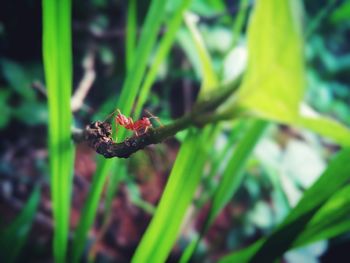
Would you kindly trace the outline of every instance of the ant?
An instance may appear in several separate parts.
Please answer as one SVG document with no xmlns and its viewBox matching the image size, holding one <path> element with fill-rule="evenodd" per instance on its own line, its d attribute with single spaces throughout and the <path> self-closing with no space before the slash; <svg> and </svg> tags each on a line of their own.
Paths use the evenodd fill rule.
<svg viewBox="0 0 350 263">
<path fill-rule="evenodd" d="M 134 122 L 131 117 L 127 117 L 121 113 L 119 109 L 117 109 L 109 115 L 106 119 L 110 118 L 116 111 L 118 113 L 116 117 L 115 118 L 116 125 L 118 128 L 118 124 L 129 130 L 134 131 L 136 136 L 138 136 L 146 133 L 151 126 L 152 128 L 152 124 L 150 120 L 151 118 L 160 119 L 157 117 L 152 115 L 150 112 L 146 111 L 151 117 L 142 117 L 141 119 Z"/>
</svg>

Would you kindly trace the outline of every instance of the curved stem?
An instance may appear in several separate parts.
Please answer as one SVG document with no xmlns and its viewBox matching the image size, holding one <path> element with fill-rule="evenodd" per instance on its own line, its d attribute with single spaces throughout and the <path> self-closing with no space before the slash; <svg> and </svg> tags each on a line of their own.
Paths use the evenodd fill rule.
<svg viewBox="0 0 350 263">
<path fill-rule="evenodd" d="M 232 119 L 232 114 L 228 114 L 224 112 L 216 112 L 215 110 L 224 103 L 237 88 L 239 85 L 241 78 L 240 79 L 226 85 L 221 86 L 215 94 L 210 94 L 199 103 L 194 106 L 193 110 L 184 116 L 167 125 L 155 128 L 149 128 L 145 133 L 128 138 L 122 142 L 118 143 L 112 140 L 111 124 L 107 122 L 95 122 L 90 124 L 83 130 L 73 130 L 73 139 L 77 142 L 85 141 L 98 153 L 102 155 L 106 158 L 118 157 L 119 158 L 127 158 L 132 154 L 145 147 L 152 144 L 156 144 L 161 142 L 168 138 L 173 136 L 178 132 L 188 128 L 191 126 L 198 127 L 202 127 L 209 123 L 213 123 L 224 120 Z"/>
</svg>

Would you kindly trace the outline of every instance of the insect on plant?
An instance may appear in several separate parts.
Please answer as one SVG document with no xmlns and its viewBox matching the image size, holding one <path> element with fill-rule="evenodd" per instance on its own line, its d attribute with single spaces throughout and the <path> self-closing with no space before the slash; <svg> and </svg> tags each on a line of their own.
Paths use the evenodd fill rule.
<svg viewBox="0 0 350 263">
<path fill-rule="evenodd" d="M 141 135 L 147 132 L 150 127 L 152 127 L 152 123 L 151 123 L 150 119 L 157 119 L 160 124 L 159 118 L 151 114 L 150 112 L 146 111 L 146 113 L 151 116 L 149 117 L 143 117 L 140 119 L 134 122 L 131 117 L 126 117 L 124 114 L 123 115 L 119 109 L 117 109 L 109 115 L 106 120 L 110 118 L 112 116 L 117 112 L 117 114 L 115 118 L 116 126 L 120 125 L 129 130 L 133 131 L 137 137 L 138 136 Z"/>
</svg>

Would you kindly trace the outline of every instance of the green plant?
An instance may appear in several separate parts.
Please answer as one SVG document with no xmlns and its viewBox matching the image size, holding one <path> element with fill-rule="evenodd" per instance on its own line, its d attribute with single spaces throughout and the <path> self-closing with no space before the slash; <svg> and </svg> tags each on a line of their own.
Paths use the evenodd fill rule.
<svg viewBox="0 0 350 263">
<path fill-rule="evenodd" d="M 74 155 L 73 145 L 71 139 L 72 114 L 70 108 L 70 102 L 72 82 L 71 20 L 71 4 L 70 0 L 58 1 L 43 0 L 43 55 L 49 112 L 48 138 L 50 155 L 50 177 L 53 208 L 54 226 L 54 245 L 53 249 L 55 262 L 66 262 L 67 243 L 69 230 L 69 217 L 70 211 L 71 189 Z"/>
<path fill-rule="evenodd" d="M 190 113 L 168 125 L 154 129 L 133 140 L 137 143 L 147 137 L 155 139 L 150 143 L 160 143 L 165 137 L 175 135 L 178 131 L 187 130 L 160 202 L 155 211 L 153 218 L 132 258 L 132 262 L 165 262 L 179 235 L 186 213 L 191 206 L 196 192 L 200 188 L 206 164 L 211 163 L 211 170 L 205 179 L 210 183 L 214 182 L 213 176 L 219 169 L 223 172 L 220 181 L 213 184 L 212 188 L 196 209 L 198 210 L 207 200 L 211 202 L 209 213 L 200 231 L 193 237 L 180 262 L 187 262 L 196 255 L 201 240 L 222 209 L 234 196 L 244 180 L 244 169 L 254 149 L 269 123 L 274 122 L 307 128 L 344 146 L 350 146 L 349 129 L 333 119 L 322 116 L 310 110 L 304 101 L 306 82 L 306 67 L 304 61 L 304 37 L 301 24 L 303 10 L 300 2 L 288 0 L 257 1 L 254 5 L 248 26 L 248 64 L 243 76 L 228 84 L 221 77 L 222 62 L 218 67 L 207 46 L 198 25 L 198 17 L 189 11 L 191 0 L 171 1 L 152 0 L 150 4 L 137 46 L 137 0 L 129 3 L 126 35 L 126 76 L 120 96 L 115 104 L 124 114 L 139 117 L 142 108 L 146 102 L 160 66 L 165 59 L 176 38 L 181 47 L 188 55 L 200 79 L 201 85 L 197 101 Z M 54 218 L 55 222 L 54 249 L 55 261 L 62 262 L 66 260 L 73 152 L 70 140 L 71 116 L 70 109 L 71 75 L 70 4 L 68 0 L 57 3 L 43 0 L 43 6 L 45 75 L 48 89 L 50 168 Z M 332 237 L 349 230 L 344 213 L 333 213 L 333 204 L 345 209 L 348 186 L 341 187 L 347 179 L 346 157 L 349 151 L 343 151 L 336 159 L 315 185 L 308 190 L 299 204 L 273 233 L 242 252 L 222 258 L 223 262 L 234 260 L 239 262 L 254 261 L 263 256 L 268 261 L 274 260 L 290 249 L 319 239 Z M 102 230 L 107 225 L 113 198 L 117 190 L 118 183 L 127 175 L 126 161 L 122 160 L 109 160 L 99 157 L 97 169 L 73 239 L 72 262 L 78 262 L 83 254 L 89 230 L 93 224 L 104 187 L 109 176 L 111 184 L 107 187 L 106 206 Z M 230 47 L 235 49 L 247 14 L 247 1 L 241 0 L 241 8 L 232 30 L 235 38 Z M 220 151 L 215 150 L 215 143 L 219 135 L 225 132 L 225 127 L 218 122 L 226 120 L 232 129 L 228 147 Z M 245 125 L 244 133 L 239 139 L 235 136 L 237 119 Z M 227 164 L 220 164 L 220 160 L 212 160 L 209 156 L 213 153 L 228 159 Z M 216 3 L 208 1 L 207 5 L 221 10 L 225 6 L 221 0 Z M 163 23 L 167 30 L 157 43 L 157 37 Z M 118 132 L 118 142 L 126 138 L 126 131 Z M 147 71 L 147 66 L 153 50 L 155 50 L 153 63 Z M 326 190 L 330 176 L 335 181 L 333 186 Z M 171 16 L 167 17 L 167 5 L 172 6 Z M 153 211 L 148 204 L 141 203 L 146 210 Z M 325 193 L 315 198 L 315 192 L 321 190 Z M 341 222 L 337 228 L 330 225 L 334 222 Z M 279 244 L 280 238 L 286 238 L 285 243 Z M 125 148 L 129 148 L 125 143 L 119 142 Z M 338 189 L 341 193 L 333 195 Z"/>
<path fill-rule="evenodd" d="M 158 12 L 163 13 L 162 10 L 165 10 L 165 2 L 156 0 L 151 3 L 148 13 L 138 45 L 131 61 L 131 68 L 127 76 L 120 96 L 117 104 L 121 111 L 128 115 L 131 113 L 131 109 L 136 97 L 143 76 L 146 69 L 147 60 L 154 45 L 162 20 L 162 16 L 157 15 Z M 76 231 L 73 246 L 73 262 L 78 261 L 82 253 L 87 233 L 93 221 L 104 184 L 112 165 L 112 161 L 100 159 L 97 171 L 96 172 L 90 193 L 82 214 L 82 219 Z M 124 138 L 126 134 L 118 134 L 119 138 Z M 129 30 L 129 34 L 133 34 L 133 32 Z"/>
<path fill-rule="evenodd" d="M 273 261 L 279 257 L 289 249 L 307 244 L 318 240 L 327 239 L 349 230 L 347 208 L 349 200 L 348 196 L 349 186 L 343 186 L 348 180 L 349 171 L 350 167 L 348 162 L 349 150 L 343 150 L 333 159 L 327 169 L 313 186 L 307 190 L 298 204 L 289 214 L 286 218 L 269 237 L 259 240 L 251 246 L 238 253 L 224 257 L 220 262 L 250 262 Z"/>
<path fill-rule="evenodd" d="M 327 136 L 344 145 L 349 145 L 348 134 L 348 129 L 333 120 L 318 116 L 311 116 L 305 113 L 302 103 L 305 86 L 305 68 L 303 60 L 303 38 L 299 20 L 302 13 L 300 3 L 296 2 L 292 5 L 287 1 L 272 1 L 270 2 L 258 2 L 255 6 L 249 26 L 248 37 L 249 60 L 248 67 L 241 86 L 237 93 L 235 100 L 228 99 L 216 110 L 215 106 L 210 108 L 211 99 L 215 100 L 215 96 L 209 96 L 220 86 L 217 75 L 213 69 L 211 59 L 199 32 L 196 26 L 196 18 L 189 14 L 184 15 L 187 29 L 182 29 L 191 36 L 192 41 L 200 67 L 200 73 L 202 77 L 202 88 L 199 96 L 198 109 L 209 109 L 215 113 L 202 116 L 206 122 L 243 117 L 255 117 L 309 128 L 323 135 Z M 202 130 L 190 129 L 183 143 L 160 202 L 153 219 L 134 255 L 133 262 L 143 260 L 155 262 L 161 262 L 165 261 L 178 235 L 183 218 L 188 207 L 200 182 L 201 174 L 211 146 L 220 130 L 220 126 L 213 125 Z M 195 239 L 183 258 L 183 262 L 189 260 L 195 251 L 199 241 L 220 211 L 235 193 L 243 179 L 243 168 L 252 150 L 265 128 L 267 122 L 261 121 L 256 121 L 251 124 L 246 135 L 237 146 L 223 174 L 223 178 L 214 192 L 210 213 L 199 237 Z M 139 103 L 136 109 L 136 117 L 139 112 L 155 76 L 155 71 L 167 50 L 180 21 L 178 17 L 186 6 L 185 1 L 175 16 L 173 27 L 169 26 L 169 32 L 161 43 L 161 47 L 165 50 L 157 53 L 155 66 L 151 70 L 141 91 Z M 124 88 L 118 104 L 123 112 L 129 113 L 137 90 L 132 88 L 133 93 L 123 92 L 128 89 Z M 103 177 L 96 176 L 95 180 L 99 182 L 99 191 L 94 192 L 95 197 L 86 203 L 90 204 L 93 199 L 95 208 L 108 170 L 109 166 L 103 166 Z M 167 126 L 158 130 L 152 135 L 153 130 L 144 136 L 155 136 L 163 139 L 161 133 L 166 131 Z M 140 75 L 136 74 L 132 81 L 128 82 L 128 76 L 124 87 L 141 80 L 141 70 L 137 69 Z M 180 119 L 172 125 L 176 131 L 187 127 Z M 242 25 L 242 14 L 237 21 L 234 31 L 237 33 Z M 95 212 L 89 209 L 90 223 L 83 222 L 86 232 Z M 190 114 L 187 122 L 196 121 L 194 117 Z M 76 244 L 82 245 L 83 239 L 77 239 Z M 326 130 L 327 125 L 333 127 Z M 180 201 L 178 197 L 180 191 L 181 195 Z M 271 43 L 270 38 L 276 39 Z M 191 173 L 191 178 L 186 177 Z"/>
<path fill-rule="evenodd" d="M 33 191 L 27 202 L 18 216 L 6 229 L 0 232 L 0 249 L 3 261 L 10 263 L 11 262 L 16 262 L 22 249 L 26 242 L 38 207 L 40 199 L 40 192 L 39 188 L 33 189 Z"/>
</svg>

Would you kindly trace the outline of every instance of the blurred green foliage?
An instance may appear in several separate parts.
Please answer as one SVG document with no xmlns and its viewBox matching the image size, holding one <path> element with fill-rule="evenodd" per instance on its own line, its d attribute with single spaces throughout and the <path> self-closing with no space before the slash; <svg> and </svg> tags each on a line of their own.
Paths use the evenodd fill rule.
<svg viewBox="0 0 350 263">
<path fill-rule="evenodd" d="M 21 252 L 21 250 L 25 244 L 27 240 L 36 214 L 40 199 L 40 190 L 37 186 L 29 197 L 27 202 L 20 213 L 13 222 L 0 232 L 0 259 L 4 262 L 10 263 L 12 262 L 16 262 Z"/>
<path fill-rule="evenodd" d="M 292 262 L 298 259 L 314 260 L 333 247 L 333 241 L 323 241 L 312 246 L 302 247 L 312 242 L 335 237 L 349 231 L 349 187 L 347 181 L 328 192 L 332 183 L 347 170 L 347 150 L 342 155 L 341 165 L 326 179 L 320 177 L 333 153 L 339 148 L 350 145 L 349 127 L 350 123 L 350 45 L 348 39 L 350 32 L 350 1 L 294 1 L 290 0 L 258 1 L 218 1 L 214 0 L 172 1 L 129 1 L 127 5 L 124 1 L 88 0 L 73 1 L 73 84 L 76 90 L 85 73 L 81 65 L 89 52 L 93 54 L 96 77 L 82 108 L 74 114 L 74 124 L 81 127 L 94 120 L 102 120 L 117 106 L 127 115 L 136 104 L 135 117 L 145 107 L 160 117 L 164 124 L 190 110 L 195 100 L 219 84 L 228 83 L 245 71 L 242 88 L 218 110 L 233 117 L 244 117 L 206 128 L 182 132 L 175 136 L 181 144 L 174 166 L 165 168 L 170 177 L 159 205 L 142 200 L 142 185 L 135 172 L 140 167 L 148 166 L 142 173 L 161 174 L 153 170 L 155 163 L 139 153 L 128 161 L 100 160 L 79 226 L 75 233 L 73 250 L 74 260 L 78 261 L 93 239 L 87 235 L 93 225 L 105 184 L 108 180 L 102 225 L 112 216 L 112 202 L 118 197 L 118 186 L 125 185 L 132 205 L 154 217 L 134 256 L 134 262 L 147 258 L 162 262 L 172 253 L 183 254 L 182 262 L 212 258 L 225 252 L 248 246 L 244 251 L 231 255 L 240 262 L 246 257 L 253 257 L 261 245 L 272 242 L 274 246 L 266 246 L 258 254 L 279 257 L 290 248 L 299 248 L 284 254 L 284 258 Z M 41 46 L 32 47 L 42 40 L 40 29 L 32 32 L 28 38 L 26 24 L 35 13 L 40 13 L 40 4 L 27 0 L 23 5 L 30 15 L 25 22 L 11 10 L 11 3 L 4 4 L 3 10 L 9 14 L 0 24 L 0 133 L 5 136 L 1 146 L 5 153 L 12 151 L 9 147 L 37 128 L 42 129 L 48 126 L 47 98 L 32 83 L 40 84 L 46 92 L 41 56 Z M 180 232 L 186 212 L 193 211 L 191 224 L 195 223 L 211 201 L 205 227 L 191 226 L 191 231 Z M 306 208 L 325 194 L 329 194 L 307 218 L 305 231 L 300 230 L 300 206 Z M 298 236 L 293 244 L 280 245 L 279 239 L 275 239 L 282 231 L 286 239 L 294 236 L 284 232 L 287 227 L 293 226 L 294 234 Z M 170 156 L 179 146 L 175 144 L 156 145 L 156 154 Z M 209 238 L 216 225 L 223 222 L 222 216 L 227 216 L 228 223 L 215 239 Z M 28 142 L 33 148 L 46 143 L 47 137 Z M 64 192 L 68 197 L 71 184 L 65 180 Z M 23 220 L 24 235 L 29 233 L 30 224 L 25 224 Z M 274 122 L 268 125 L 262 120 L 251 120 L 252 116 Z M 26 37 L 28 49 L 21 46 L 22 39 Z M 259 238 L 258 245 L 246 246 Z M 149 13 L 150 5 L 159 6 Z M 309 191 L 317 191 L 316 195 L 308 196 Z M 45 176 L 48 172 L 43 169 L 38 172 Z M 37 162 L 46 163 L 46 158 L 40 158 Z M 317 186 L 319 180 L 325 180 L 321 187 Z M 57 103 L 61 102 L 61 95 L 57 95 Z M 3 164 L 0 172 L 7 172 Z M 345 236 L 343 242 L 349 242 L 349 238 Z M 124 137 L 127 133 L 121 132 L 119 136 Z M 39 21 L 34 27 L 41 28 Z M 66 246 L 65 238 L 60 245 Z"/>
<path fill-rule="evenodd" d="M 46 103 L 39 100 L 35 90 L 32 86 L 34 80 L 42 77 L 42 70 L 39 65 L 24 66 L 11 60 L 2 58 L 4 59 L 0 59 L 0 69 L 6 82 L 9 86 L 4 88 L 1 93 L 0 97 L 2 101 L 1 106 L 3 109 L 3 114 L 1 117 L 0 128 L 5 128 L 10 119 L 14 118 L 28 125 L 35 125 L 46 124 L 48 116 Z M 17 97 L 16 105 L 11 105 L 8 101 L 14 97 Z"/>
</svg>

